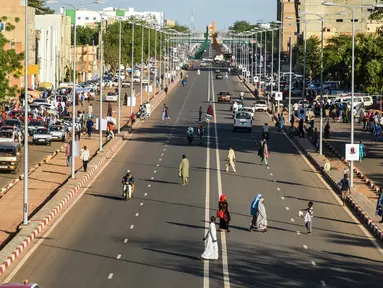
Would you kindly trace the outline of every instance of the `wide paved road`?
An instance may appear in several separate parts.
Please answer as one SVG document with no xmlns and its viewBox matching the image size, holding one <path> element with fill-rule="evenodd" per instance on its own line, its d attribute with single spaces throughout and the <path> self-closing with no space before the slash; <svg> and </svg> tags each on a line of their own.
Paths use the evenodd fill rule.
<svg viewBox="0 0 383 288">
<path fill-rule="evenodd" d="M 208 125 L 203 146 L 196 143 L 189 146 L 186 140 L 186 130 L 189 125 L 198 126 L 198 110 L 201 105 L 206 111 L 208 97 L 225 90 L 237 95 L 243 88 L 236 77 L 222 80 L 211 80 L 207 69 L 198 76 L 190 70 L 187 86 L 175 88 L 167 98 L 171 120 L 166 124 L 160 121 L 160 111 L 156 110 L 127 143 L 76 204 L 10 280 L 17 282 L 28 279 L 45 287 L 205 287 L 366 287 L 377 287 L 383 278 L 383 256 L 327 188 L 284 135 L 272 130 L 269 146 L 271 152 L 269 168 L 260 165 L 254 138 L 258 139 L 261 127 L 270 118 L 261 112 L 255 116 L 253 133 L 232 132 L 232 120 L 228 104 L 215 104 L 216 122 Z M 227 195 L 232 219 L 230 233 L 219 235 L 220 258 L 218 262 L 201 262 L 197 260 L 204 248 L 202 240 L 206 231 L 208 217 L 216 214 L 218 198 L 223 193 Z M 250 203 L 257 193 L 264 194 L 269 226 L 269 233 L 248 232 Z M 137 180 L 135 198 L 129 202 L 121 201 L 121 177 L 126 169 L 131 169 Z M 314 201 L 313 235 L 306 235 L 303 220 L 297 217 L 298 210 L 307 207 L 308 201 Z M 181 187 L 177 172 L 182 154 L 186 154 L 191 164 L 190 185 Z M 236 152 L 237 173 L 224 171 L 228 145 L 232 145 Z M 252 98 L 247 94 L 246 105 L 251 105 Z"/>
</svg>

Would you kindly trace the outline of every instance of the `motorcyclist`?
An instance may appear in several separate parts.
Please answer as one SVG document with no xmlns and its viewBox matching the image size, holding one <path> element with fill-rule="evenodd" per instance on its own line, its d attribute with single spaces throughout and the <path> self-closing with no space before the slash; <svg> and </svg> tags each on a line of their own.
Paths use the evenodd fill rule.
<svg viewBox="0 0 383 288">
<path fill-rule="evenodd" d="M 234 102 L 232 108 L 233 112 L 235 112 L 235 114 L 238 110 L 238 103 L 236 102 Z"/>
<path fill-rule="evenodd" d="M 200 69 L 197 70 L 197 75 L 200 75 Z"/>
<path fill-rule="evenodd" d="M 122 180 L 122 182 L 124 185 L 131 185 L 132 189 L 132 194 L 133 196 L 135 186 L 134 183 L 134 178 L 130 170 L 127 170 L 125 175 L 124 176 Z M 128 190 L 128 187 L 126 186 L 126 189 L 124 189 L 122 197 L 126 198 Z"/>
<path fill-rule="evenodd" d="M 269 137 L 269 128 L 268 123 L 264 123 L 266 124 L 262 127 L 262 138 L 264 139 L 268 139 Z"/>
<path fill-rule="evenodd" d="M 194 128 L 190 126 L 187 131 L 187 138 L 189 143 L 191 143 L 193 139 L 194 135 Z"/>
</svg>

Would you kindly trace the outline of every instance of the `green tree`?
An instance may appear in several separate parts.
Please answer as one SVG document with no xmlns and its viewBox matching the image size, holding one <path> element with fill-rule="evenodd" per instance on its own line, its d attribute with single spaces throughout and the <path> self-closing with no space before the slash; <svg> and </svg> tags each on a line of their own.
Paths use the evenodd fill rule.
<svg viewBox="0 0 383 288">
<path fill-rule="evenodd" d="M 184 25 L 180 25 L 177 21 L 175 25 L 176 26 L 170 27 L 173 29 L 177 31 L 182 33 L 190 31 L 188 30 L 190 29 L 186 26 Z"/>
<path fill-rule="evenodd" d="M 250 22 L 241 20 L 241 21 L 238 20 L 234 22 L 233 26 L 231 26 L 230 25 L 229 30 L 233 30 L 237 33 L 238 33 L 242 32 L 247 31 L 256 27 L 257 25 L 250 24 Z"/>
<path fill-rule="evenodd" d="M 315 36 L 311 36 L 306 42 L 306 77 L 310 76 L 313 78 L 320 74 L 320 69 L 321 53 L 320 42 L 319 38 Z M 300 41 L 296 46 L 298 54 L 298 60 L 296 65 L 295 70 L 301 73 L 303 72 L 304 60 L 304 41 Z"/>
<path fill-rule="evenodd" d="M 99 37 L 99 29 L 98 27 L 94 28 L 87 26 L 77 26 L 76 33 L 76 40 L 78 45 L 98 45 Z M 72 27 L 72 31 L 71 36 L 72 46 L 74 43 L 74 27 Z"/>
<path fill-rule="evenodd" d="M 3 100 L 7 97 L 15 97 L 18 91 L 17 86 L 10 86 L 10 76 L 17 79 L 21 77 L 23 68 L 22 61 L 24 57 L 24 53 L 17 54 L 15 50 L 10 47 L 8 47 L 12 49 L 6 49 L 6 45 L 11 43 L 4 36 L 1 32 L 0 35 L 0 100 Z M 13 24 L 8 22 L 6 25 L 8 31 L 15 29 Z M 2 17 L 3 22 L 7 20 L 6 17 Z M 16 18 L 13 21 L 18 22 L 20 20 Z"/>
<path fill-rule="evenodd" d="M 45 0 L 27 0 L 28 2 L 28 6 L 36 8 L 36 14 L 38 15 L 49 14 L 53 14 L 55 11 L 46 6 Z"/>
</svg>

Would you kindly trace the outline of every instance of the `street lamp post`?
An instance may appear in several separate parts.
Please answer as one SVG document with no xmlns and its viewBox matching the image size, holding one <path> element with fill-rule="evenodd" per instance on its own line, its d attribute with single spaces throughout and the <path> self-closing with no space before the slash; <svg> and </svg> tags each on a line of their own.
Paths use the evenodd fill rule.
<svg viewBox="0 0 383 288">
<path fill-rule="evenodd" d="M 155 51 L 154 62 L 155 62 L 154 65 L 155 69 L 154 70 L 154 96 L 156 95 L 157 87 L 157 30 L 158 30 L 156 26 L 155 29 L 155 36 L 154 53 Z"/>
<path fill-rule="evenodd" d="M 25 134 L 24 141 L 24 180 L 23 203 L 23 224 L 26 225 L 28 224 L 28 51 L 28 39 L 29 35 L 28 30 L 29 26 L 28 25 L 28 0 L 26 0 L 25 3 L 25 53 L 24 76 L 24 136 Z"/>
<path fill-rule="evenodd" d="M 351 144 L 354 144 L 354 89 L 355 81 L 354 77 L 355 71 L 355 9 L 358 8 L 370 9 L 377 8 L 382 8 L 383 6 L 381 3 L 373 5 L 367 6 L 353 6 L 343 5 L 331 2 L 322 2 L 322 5 L 329 6 L 339 7 L 349 9 L 352 13 L 352 20 L 351 18 L 352 24 L 352 60 L 351 83 L 351 140 Z M 353 178 L 354 163 L 352 159 L 350 162 L 350 187 L 353 187 Z"/>
<path fill-rule="evenodd" d="M 121 107 L 121 69 L 121 43 L 122 45 L 121 32 L 122 29 L 121 24 L 121 19 L 119 19 L 119 64 L 118 68 L 119 74 L 118 83 L 119 87 L 118 98 L 118 113 L 117 126 L 118 133 L 120 133 L 120 129 Z M 126 72 L 125 70 L 124 75 Z M 124 66 L 125 68 L 125 65 Z"/>
<path fill-rule="evenodd" d="M 150 80 L 151 72 L 149 68 L 150 62 L 151 62 L 150 55 L 150 40 L 151 28 L 150 24 L 147 26 L 148 30 L 148 61 L 147 70 L 148 76 L 147 93 L 147 102 L 149 102 L 150 98 Z"/>
<path fill-rule="evenodd" d="M 132 25 L 132 30 L 131 49 L 131 75 L 130 100 L 130 115 L 132 115 L 133 111 L 133 98 L 135 98 L 133 77 L 134 77 L 134 38 L 134 29 L 135 23 L 134 21 L 130 21 L 132 22 L 128 22 Z"/>
<path fill-rule="evenodd" d="M 144 26 L 142 23 L 141 28 L 141 57 L 140 74 L 140 105 L 142 105 L 143 91 L 142 87 L 143 77 L 143 59 L 144 47 L 143 49 L 144 40 L 143 42 L 144 36 Z"/>
</svg>

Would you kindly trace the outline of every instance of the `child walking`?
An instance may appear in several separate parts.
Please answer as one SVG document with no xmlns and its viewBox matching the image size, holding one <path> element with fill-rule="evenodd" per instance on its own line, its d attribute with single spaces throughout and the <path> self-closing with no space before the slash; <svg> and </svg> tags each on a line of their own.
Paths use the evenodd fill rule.
<svg viewBox="0 0 383 288">
<path fill-rule="evenodd" d="M 300 210 L 300 215 L 304 216 L 303 215 L 305 211 L 304 219 L 304 222 L 307 230 L 307 234 L 311 234 L 312 232 L 312 227 L 313 209 L 313 203 L 311 200 L 308 204 L 308 208 Z"/>
</svg>

